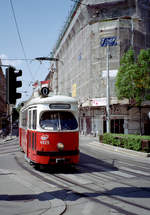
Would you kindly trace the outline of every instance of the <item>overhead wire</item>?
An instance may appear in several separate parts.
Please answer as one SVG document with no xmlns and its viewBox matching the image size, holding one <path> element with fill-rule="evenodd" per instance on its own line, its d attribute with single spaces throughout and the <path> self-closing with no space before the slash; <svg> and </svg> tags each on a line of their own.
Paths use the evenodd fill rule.
<svg viewBox="0 0 150 215">
<path fill-rule="evenodd" d="M 14 8 L 12 0 L 10 0 L 10 2 L 12 13 L 13 15 L 16 28 L 20 43 L 23 53 L 27 66 L 29 74 L 33 77 L 31 77 L 33 81 L 34 77 L 30 69 L 30 66 L 29 66 L 27 57 L 24 46 L 22 40 L 21 35 L 19 29 L 18 23 L 16 17 Z"/>
<path fill-rule="evenodd" d="M 89 6 L 87 4 L 83 3 L 82 4 L 82 0 L 71 0 L 72 2 L 79 3 L 80 5 Z"/>
<path fill-rule="evenodd" d="M 30 59 L 16 58 L 1 58 L 2 61 L 18 61 L 16 60 L 21 61 L 32 61 L 36 59 Z"/>
<path fill-rule="evenodd" d="M 31 61 L 34 59 L 28 59 L 26 53 L 23 43 L 19 29 L 19 26 L 17 21 L 15 12 L 13 4 L 13 2 L 14 1 L 10 0 L 10 4 L 14 20 L 17 32 L 19 39 L 23 54 L 25 59 L 21 59 L 26 61 L 27 69 L 28 72 L 31 77 L 31 79 L 32 80 L 28 81 L 28 87 L 25 88 L 27 88 L 26 91 L 28 91 L 30 86 L 33 84 L 34 77 L 29 65 L 28 61 L 31 60 Z M 16 58 L 15 60 L 17 60 Z"/>
</svg>

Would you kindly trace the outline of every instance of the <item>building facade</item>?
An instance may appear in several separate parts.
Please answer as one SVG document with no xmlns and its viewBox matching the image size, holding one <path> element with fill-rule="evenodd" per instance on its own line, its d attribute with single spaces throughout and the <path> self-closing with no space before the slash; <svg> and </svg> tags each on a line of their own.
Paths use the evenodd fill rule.
<svg viewBox="0 0 150 215">
<path fill-rule="evenodd" d="M 6 84 L 5 77 L 3 73 L 1 66 L 0 68 L 0 130 L 5 127 L 6 127 L 7 110 L 6 99 Z M 0 63 L 1 65 L 1 61 L 0 59 Z"/>
<path fill-rule="evenodd" d="M 119 101 L 116 96 L 115 91 L 115 80 L 120 64 L 120 60 L 124 53 L 131 47 L 138 53 L 142 49 L 150 48 L 150 0 L 82 0 L 75 4 L 54 48 L 52 57 L 58 59 L 55 71 L 52 76 L 52 89 L 63 94 L 71 94 L 79 100 L 80 120 L 80 129 L 82 133 L 89 134 L 103 134 L 106 130 L 106 105 L 107 101 L 106 96 L 108 64 L 109 67 L 110 109 L 110 116 L 111 132 L 120 133 L 140 133 L 140 115 L 142 119 L 142 134 L 150 134 L 150 121 L 148 117 L 148 113 L 150 110 L 150 103 L 147 101 L 142 104 L 140 111 L 137 107 L 129 108 L 129 101 L 125 100 Z M 115 38 L 116 46 L 109 46 L 109 56 L 107 47 L 101 45 L 104 38 Z"/>
</svg>

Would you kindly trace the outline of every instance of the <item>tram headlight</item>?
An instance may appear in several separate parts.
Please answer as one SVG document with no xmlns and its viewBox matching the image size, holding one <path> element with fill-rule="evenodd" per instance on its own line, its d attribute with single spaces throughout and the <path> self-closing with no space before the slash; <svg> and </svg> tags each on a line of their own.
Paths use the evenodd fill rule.
<svg viewBox="0 0 150 215">
<path fill-rule="evenodd" d="M 58 143 L 57 146 L 58 150 L 61 151 L 64 149 L 64 144 L 62 143 Z"/>
</svg>

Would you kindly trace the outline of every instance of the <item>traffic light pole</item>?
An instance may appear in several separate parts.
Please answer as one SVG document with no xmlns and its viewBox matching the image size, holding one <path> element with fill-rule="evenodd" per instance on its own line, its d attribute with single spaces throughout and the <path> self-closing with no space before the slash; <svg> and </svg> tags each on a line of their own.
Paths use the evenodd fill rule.
<svg viewBox="0 0 150 215">
<path fill-rule="evenodd" d="M 12 123 L 12 114 L 13 104 L 10 104 L 8 101 L 7 104 L 9 107 L 9 112 L 7 112 L 7 115 L 10 116 L 10 135 L 12 138 L 12 132 L 13 128 Z"/>
<path fill-rule="evenodd" d="M 13 129 L 12 122 L 12 110 L 13 106 L 14 105 L 10 104 L 10 134 L 12 137 L 12 127 Z"/>
</svg>

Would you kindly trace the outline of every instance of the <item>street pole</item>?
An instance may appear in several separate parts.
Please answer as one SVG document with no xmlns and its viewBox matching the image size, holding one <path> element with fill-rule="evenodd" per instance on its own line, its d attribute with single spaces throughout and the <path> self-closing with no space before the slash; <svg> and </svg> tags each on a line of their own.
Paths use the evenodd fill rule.
<svg viewBox="0 0 150 215">
<path fill-rule="evenodd" d="M 109 57 L 110 55 L 109 50 L 109 46 L 108 43 L 106 47 L 107 53 L 107 58 L 106 62 L 107 66 L 106 64 L 107 71 L 107 75 L 106 86 L 107 84 L 106 91 L 106 129 L 107 133 L 110 133 L 110 93 L 109 78 Z"/>
<path fill-rule="evenodd" d="M 56 61 L 56 94 L 58 94 L 58 61 Z"/>
<path fill-rule="evenodd" d="M 10 104 L 10 135 L 12 138 L 12 132 L 13 128 L 12 121 L 12 112 L 13 106 L 14 105 Z"/>
<path fill-rule="evenodd" d="M 109 65 L 110 51 L 109 47 L 112 46 L 116 46 L 117 44 L 117 37 L 115 36 L 109 36 L 111 37 L 107 37 L 101 38 L 101 39 L 100 43 L 101 47 L 106 47 L 106 67 L 107 71 L 105 72 L 107 72 L 106 83 L 107 87 L 106 85 L 106 129 L 107 133 L 110 133 L 110 85 L 109 81 L 110 83 L 109 76 Z"/>
</svg>

